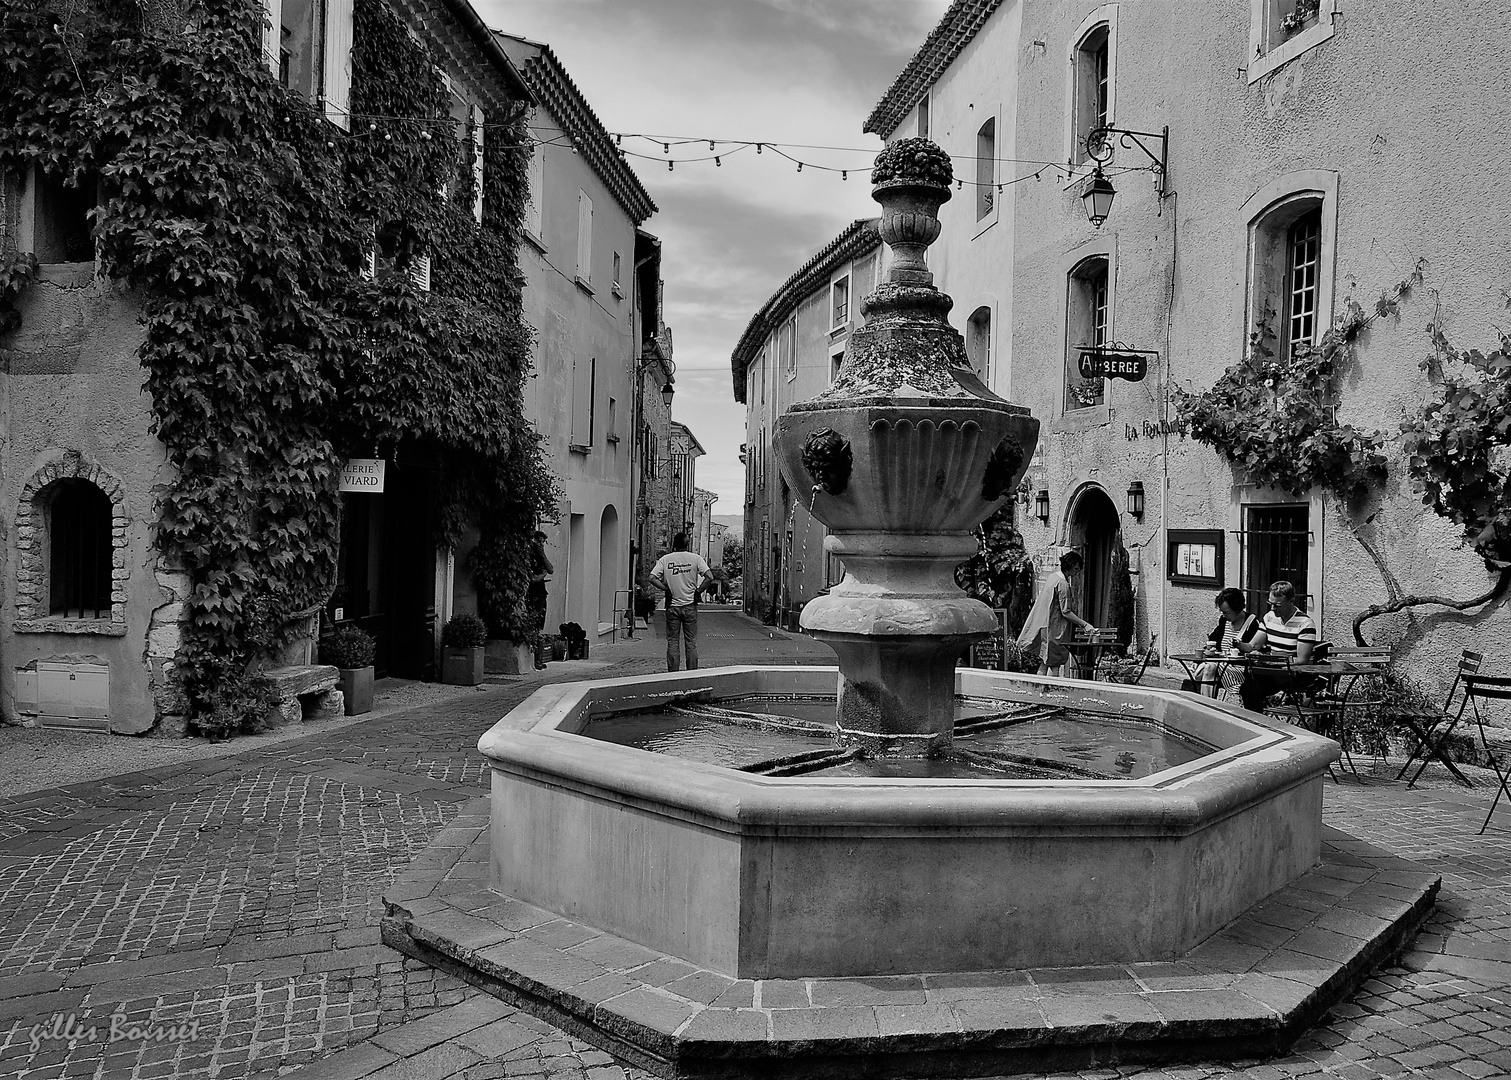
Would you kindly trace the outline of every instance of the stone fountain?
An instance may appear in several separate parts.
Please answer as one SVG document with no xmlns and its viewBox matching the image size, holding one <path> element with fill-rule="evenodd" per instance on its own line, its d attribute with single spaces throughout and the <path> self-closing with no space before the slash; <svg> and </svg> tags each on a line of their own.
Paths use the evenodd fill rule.
<svg viewBox="0 0 1511 1080">
<path fill-rule="evenodd" d="M 882 152 L 874 179 L 894 262 L 888 280 L 866 299 L 836 385 L 781 417 L 776 438 L 783 471 L 832 531 L 826 546 L 846 564 L 844 582 L 803 610 L 802 626 L 835 649 L 840 667 L 728 668 L 543 686 L 479 740 L 491 771 L 491 798 L 465 810 L 406 878 L 387 891 L 382 939 L 663 1077 L 975 1075 L 1209 1055 L 1240 1057 L 1281 1051 L 1314 1018 L 1403 945 L 1430 909 L 1436 879 L 1344 838 L 1323 843 L 1322 784 L 1339 750 L 1331 741 L 1192 694 L 955 668 L 965 646 L 994 627 L 991 611 L 954 588 L 952 569 L 975 549 L 971 531 L 1011 493 L 1037 440 L 1038 422 L 976 381 L 923 259 L 949 192 L 949 159 L 930 142 L 906 139 Z M 949 771 L 969 738 L 955 711 L 974 701 L 1000 717 L 1058 713 L 1128 730 L 1135 743 L 1174 734 L 1201 746 L 1194 757 L 1125 776 Z M 730 714 L 818 696 L 834 702 L 836 749 L 770 763 L 710 762 L 621 745 L 596 733 L 696 709 Z M 882 772 L 826 773 L 809 759 L 856 758 Z"/>
<path fill-rule="evenodd" d="M 930 141 L 914 139 L 893 144 L 878 157 L 872 195 L 883 207 L 878 232 L 895 254 L 887 280 L 860 304 L 866 323 L 851 334 L 835 385 L 817 398 L 794 405 L 779 419 L 774 440 L 783 472 L 793 490 L 813 489 L 812 513 L 831 530 L 824 547 L 845 562 L 844 581 L 803 608 L 801 626 L 833 648 L 839 658 L 838 732 L 841 741 L 877 755 L 934 756 L 950 750 L 957 661 L 970 643 L 993 631 L 997 621 L 987 605 L 965 596 L 954 582 L 954 569 L 976 552 L 975 527 L 997 510 L 1016 487 L 1037 443 L 1039 423 L 1027 411 L 993 394 L 972 373 L 961 336 L 946 321 L 953 301 L 933 286 L 924 251 L 940 235 L 939 207 L 950 198 L 951 166 L 948 156 Z"/>
</svg>

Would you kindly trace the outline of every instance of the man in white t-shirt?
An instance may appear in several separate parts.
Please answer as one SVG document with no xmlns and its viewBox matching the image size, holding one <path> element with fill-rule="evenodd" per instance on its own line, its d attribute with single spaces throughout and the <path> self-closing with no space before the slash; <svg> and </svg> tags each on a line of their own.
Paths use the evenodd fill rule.
<svg viewBox="0 0 1511 1080">
<path fill-rule="evenodd" d="M 660 558 L 651 571 L 650 580 L 667 594 L 666 621 L 668 671 L 677 671 L 679 667 L 678 644 L 679 636 L 683 638 L 687 670 L 698 668 L 697 638 L 698 594 L 710 574 L 710 567 L 700 555 L 687 551 L 687 534 L 679 532 L 673 538 L 673 550 Z"/>
</svg>

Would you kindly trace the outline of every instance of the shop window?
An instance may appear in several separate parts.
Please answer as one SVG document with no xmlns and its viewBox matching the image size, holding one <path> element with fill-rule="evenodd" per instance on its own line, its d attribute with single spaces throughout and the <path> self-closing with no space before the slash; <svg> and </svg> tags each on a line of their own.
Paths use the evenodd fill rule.
<svg viewBox="0 0 1511 1080">
<path fill-rule="evenodd" d="M 20 202 L 20 219 L 17 239 L 19 249 L 32 252 L 40 263 L 93 262 L 95 253 L 90 214 L 98 204 L 98 175 L 87 171 L 78 183 L 69 183 L 61 176 L 34 169 L 28 173 Z"/>
<path fill-rule="evenodd" d="M 49 614 L 68 618 L 97 619 L 110 618 L 112 589 L 111 544 L 112 507 L 110 499 L 100 488 L 83 479 L 63 479 L 54 484 L 46 512 Z"/>
<path fill-rule="evenodd" d="M 980 306 L 972 313 L 967 322 L 966 345 L 967 353 L 972 369 L 983 382 L 989 382 L 990 375 L 991 313 L 989 306 Z"/>
<path fill-rule="evenodd" d="M 1071 59 L 1070 130 L 1069 160 L 1077 165 L 1088 160 L 1086 137 L 1095 129 L 1112 123 L 1114 110 L 1115 39 L 1115 4 L 1097 11 L 1083 26 L 1074 46 Z"/>
<path fill-rule="evenodd" d="M 1281 65 L 1333 37 L 1336 0 L 1251 0 L 1250 55 L 1247 70 L 1247 82 L 1252 83 L 1273 71 Z"/>
<path fill-rule="evenodd" d="M 1078 368 L 1079 354 L 1083 349 L 1104 347 L 1109 340 L 1110 318 L 1110 284 L 1109 261 L 1105 256 L 1097 255 L 1083 260 L 1072 269 L 1067 284 L 1067 302 L 1065 411 L 1100 406 L 1105 403 L 1105 379 L 1082 379 Z"/>
<path fill-rule="evenodd" d="M 995 117 L 986 120 L 978 130 L 976 142 L 976 217 L 978 221 L 990 215 L 994 209 L 995 186 L 997 182 L 996 161 Z"/>
<path fill-rule="evenodd" d="M 1301 174 L 1300 181 L 1316 183 L 1315 189 L 1285 192 L 1252 217 L 1250 222 L 1247 329 L 1248 346 L 1262 354 L 1288 358 L 1296 346 L 1314 344 L 1330 323 L 1332 266 L 1331 191 L 1335 189 L 1336 177 L 1332 174 Z"/>
</svg>

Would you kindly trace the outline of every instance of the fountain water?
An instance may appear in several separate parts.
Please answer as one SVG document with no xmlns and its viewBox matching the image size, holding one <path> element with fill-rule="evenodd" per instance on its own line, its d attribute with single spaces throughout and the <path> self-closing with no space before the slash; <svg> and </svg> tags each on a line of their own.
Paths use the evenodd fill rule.
<svg viewBox="0 0 1511 1080">
<path fill-rule="evenodd" d="M 1277 1050 L 1412 932 L 1431 906 L 1432 880 L 1355 848 L 1323 860 L 1321 790 L 1336 744 L 1206 699 L 1170 691 L 955 669 L 961 650 L 993 626 L 990 611 L 954 588 L 952 569 L 975 549 L 971 531 L 1011 493 L 1037 440 L 1037 421 L 975 381 L 922 258 L 949 192 L 949 159 L 930 142 L 906 139 L 882 152 L 874 179 L 895 261 L 889 278 L 867 300 L 835 386 L 780 418 L 776 447 L 793 490 L 817 487 L 812 503 L 847 571 L 843 583 L 805 607 L 801 624 L 836 650 L 838 668 L 727 668 L 542 687 L 479 740 L 493 775 L 487 817 L 438 839 L 439 854 L 389 893 L 383 939 L 664 1076 L 964 1075 L 1188 1055 L 1212 1044 L 1231 1057 Z M 835 696 L 841 751 L 890 766 L 870 775 L 740 769 L 638 749 L 584 734 L 659 706 Z M 931 759 L 949 751 L 957 702 L 985 701 L 1002 713 L 1078 712 L 1203 745 L 1142 775 L 1041 779 L 973 772 L 936 776 Z M 1348 895 L 1361 911 L 1326 924 L 1327 958 L 1290 973 L 1284 936 L 1255 914 L 1265 902 L 1321 919 Z M 1371 925 L 1351 946 L 1337 940 L 1364 920 Z M 1170 979 L 1219 997 L 1168 992 Z"/>
</svg>

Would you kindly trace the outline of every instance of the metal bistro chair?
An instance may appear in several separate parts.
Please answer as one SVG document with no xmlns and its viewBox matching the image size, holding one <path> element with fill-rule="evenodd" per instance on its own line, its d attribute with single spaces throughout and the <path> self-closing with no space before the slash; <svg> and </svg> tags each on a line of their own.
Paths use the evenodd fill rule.
<svg viewBox="0 0 1511 1080">
<path fill-rule="evenodd" d="M 1477 675 L 1483 659 L 1482 653 L 1466 649 L 1461 654 L 1457 671 L 1441 708 L 1430 712 L 1407 712 L 1396 716 L 1395 722 L 1409 730 L 1416 740 L 1416 746 L 1412 749 L 1395 778 L 1399 781 L 1410 768 L 1413 761 L 1420 757 L 1421 763 L 1406 786 L 1412 788 L 1433 758 L 1439 760 L 1459 782 L 1470 788 L 1474 785 L 1458 768 L 1443 750 L 1442 743 L 1462 718 L 1465 702 L 1461 700 L 1457 712 L 1451 710 L 1455 695 L 1466 686 L 1466 680 Z"/>
<path fill-rule="evenodd" d="M 1479 834 L 1485 833 L 1503 793 L 1511 803 L 1511 788 L 1507 785 L 1511 776 L 1511 762 L 1506 761 L 1507 747 L 1490 744 L 1480 706 L 1480 700 L 1511 701 L 1511 678 L 1471 674 L 1464 677 L 1465 693 L 1459 709 L 1461 715 L 1466 704 L 1472 708 L 1482 750 L 1498 781 L 1498 788 Z"/>
<path fill-rule="evenodd" d="M 1347 763 L 1353 767 L 1349 746 L 1357 719 L 1380 714 L 1386 703 L 1386 674 L 1393 655 L 1390 649 L 1379 647 L 1344 647 L 1332 649 L 1329 658 L 1330 662 L 1346 665 L 1349 671 L 1332 677 L 1327 686 L 1314 700 L 1315 706 L 1331 708 L 1332 716 L 1327 723 L 1342 747 Z M 1378 758 L 1382 748 L 1378 746 L 1373 750 Z"/>
<path fill-rule="evenodd" d="M 1098 661 L 1097 675 L 1102 681 L 1132 685 L 1139 684 L 1152 661 L 1158 658 L 1157 640 L 1159 634 L 1152 634 L 1148 647 L 1141 654 L 1126 657 L 1104 654 Z"/>
<path fill-rule="evenodd" d="M 1088 631 L 1077 628 L 1070 650 L 1076 657 L 1076 668 L 1083 678 L 1094 680 L 1097 673 L 1099 660 L 1106 649 L 1117 644 L 1117 630 L 1112 628 L 1094 628 Z"/>
</svg>

